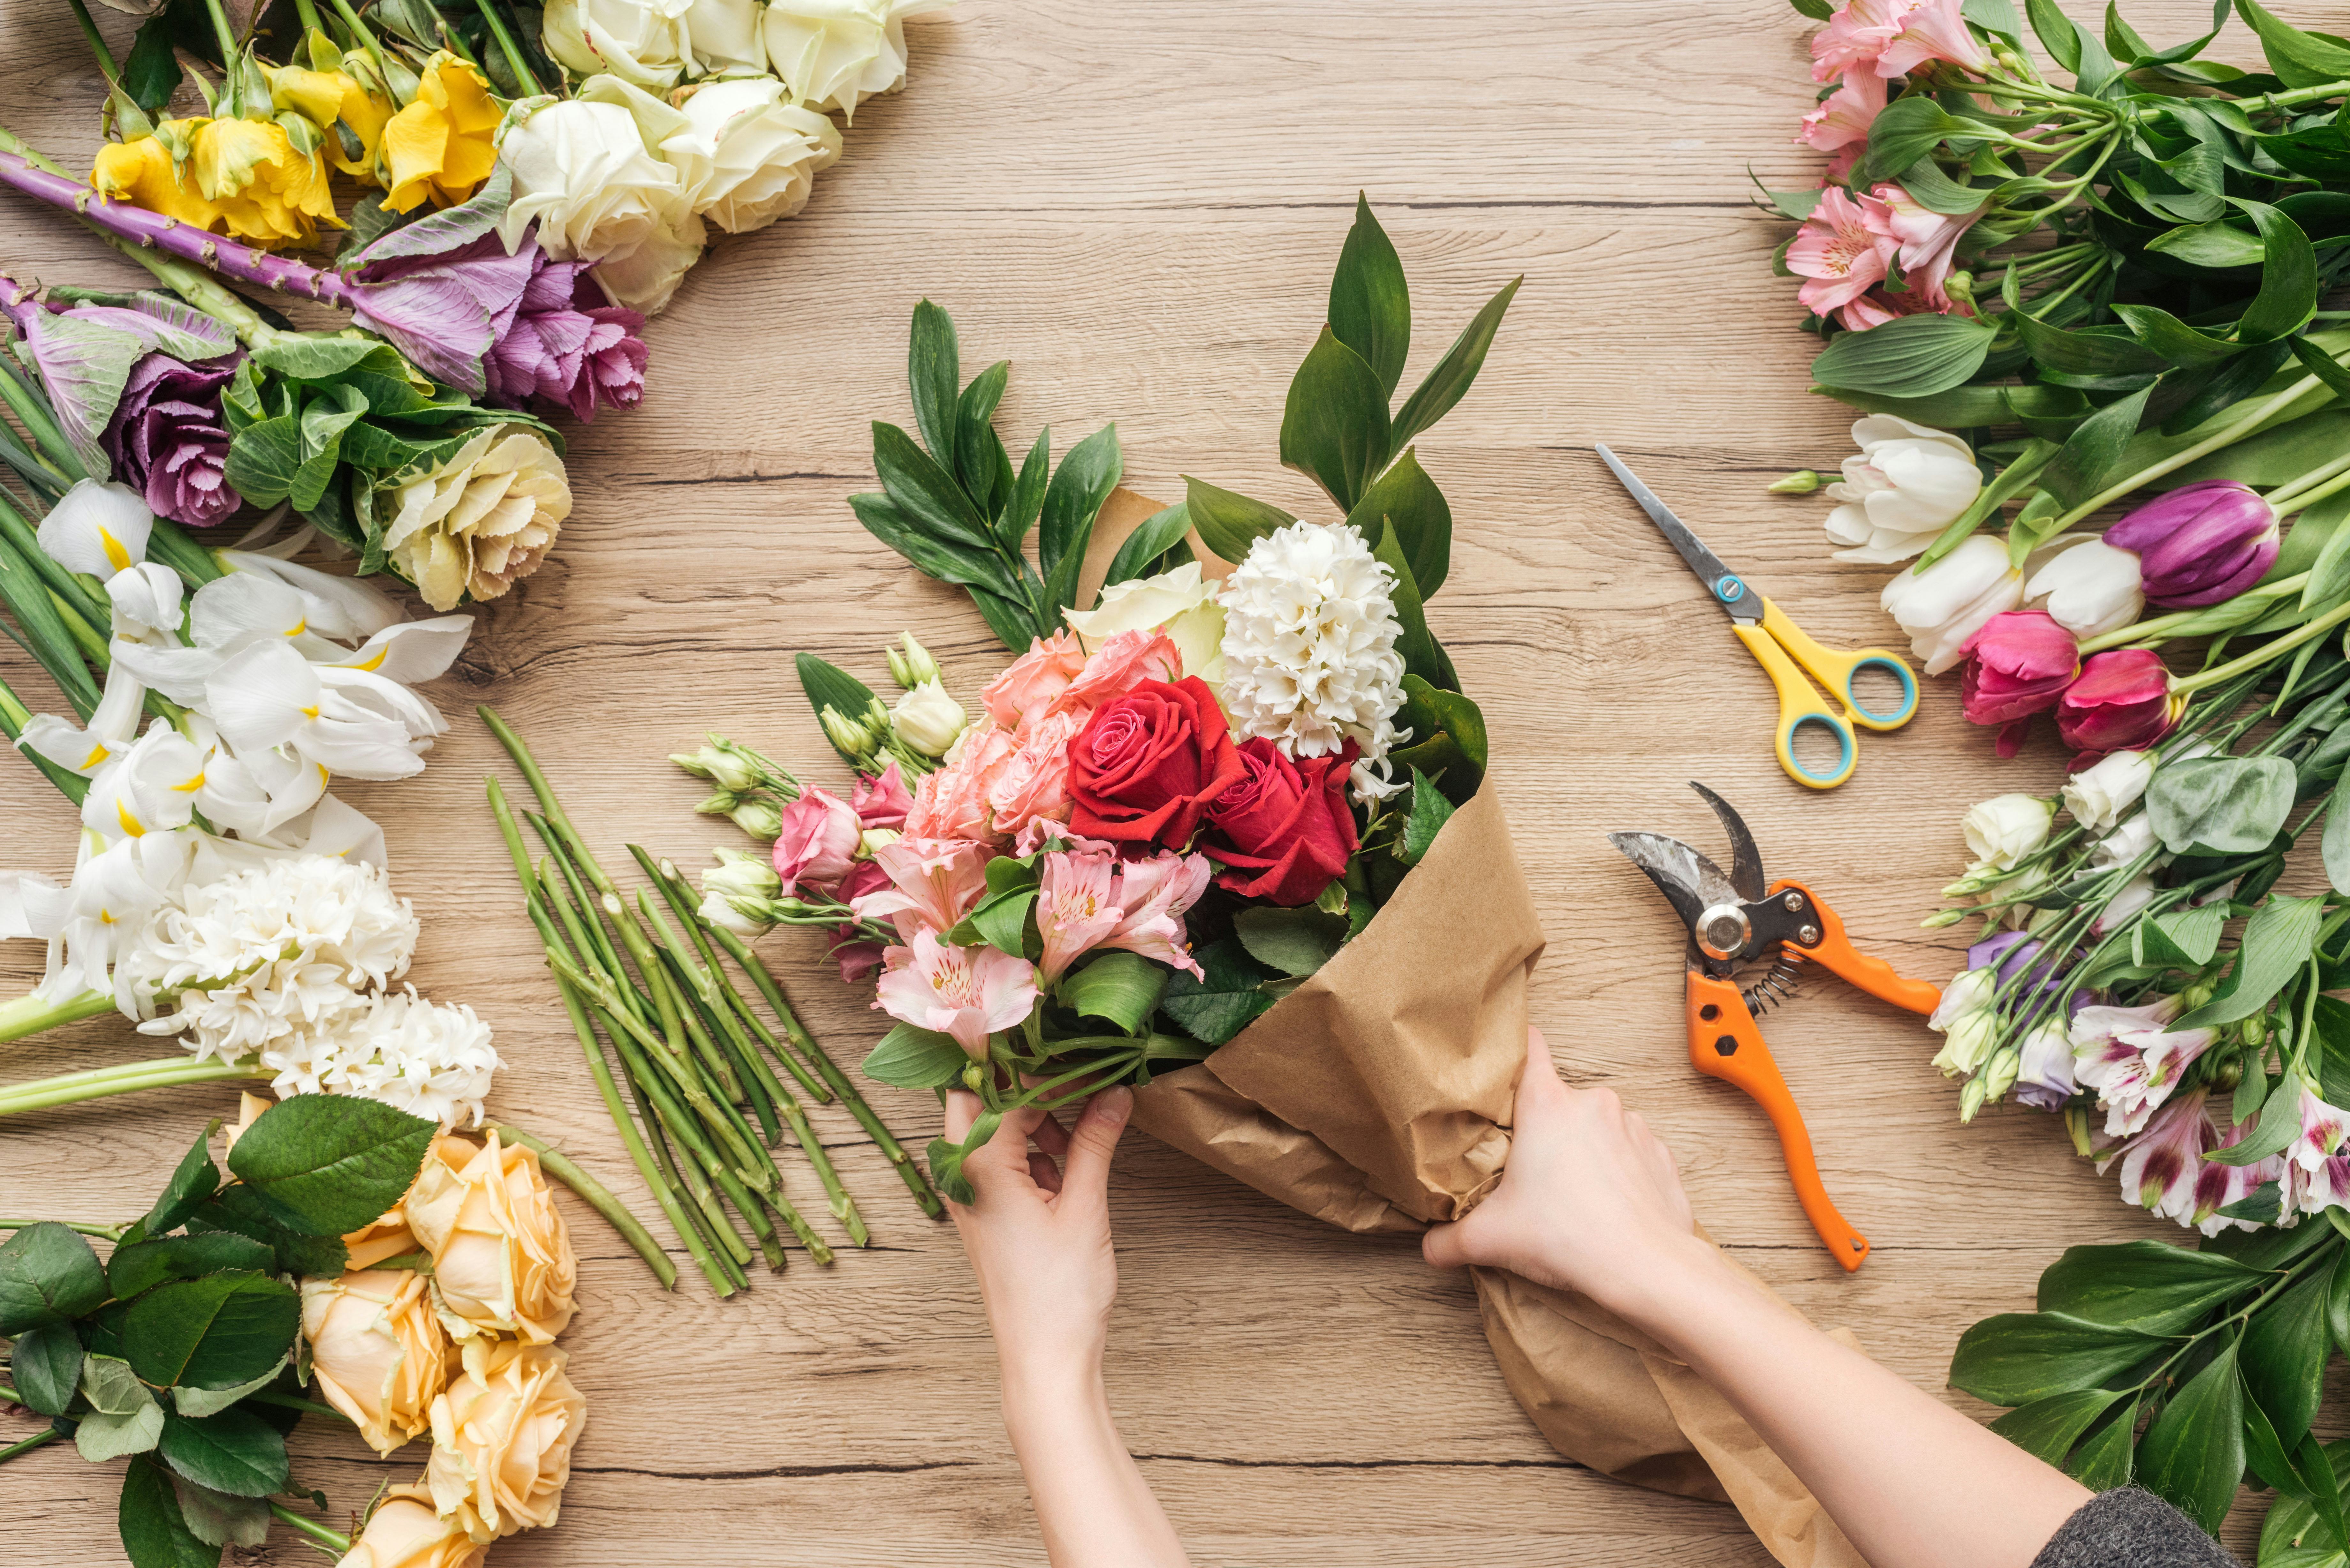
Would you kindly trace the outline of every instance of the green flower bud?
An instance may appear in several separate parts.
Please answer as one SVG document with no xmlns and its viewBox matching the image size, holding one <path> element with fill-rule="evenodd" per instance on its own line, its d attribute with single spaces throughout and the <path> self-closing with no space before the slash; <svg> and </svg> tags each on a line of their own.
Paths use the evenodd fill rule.
<svg viewBox="0 0 2350 1568">
<path fill-rule="evenodd" d="M 820 715 L 820 721 L 827 737 L 837 749 L 853 758 L 869 756 L 875 749 L 874 737 L 860 724 L 844 716 L 835 708 L 827 706 Z"/>
<path fill-rule="evenodd" d="M 716 815 L 731 814 L 743 801 L 743 797 L 732 790 L 721 789 L 699 803 L 695 808 L 697 814 Z"/>
<path fill-rule="evenodd" d="M 962 1075 L 962 1080 L 965 1086 L 975 1093 L 980 1092 L 984 1081 L 981 1066 L 977 1062 L 965 1064 Z"/>
<path fill-rule="evenodd" d="M 1985 1080 L 1980 1076 L 1967 1082 L 1961 1092 L 1960 1117 L 1962 1124 L 1970 1123 L 1980 1110 L 1985 1100 L 1987 1093 Z"/>
<path fill-rule="evenodd" d="M 1807 469 L 1794 472 L 1769 484 L 1766 488 L 1771 493 L 1808 494 L 1819 489 L 1823 482 L 1821 475 L 1814 471 Z"/>
<path fill-rule="evenodd" d="M 754 837 L 771 842 L 779 836 L 781 828 L 780 809 L 775 803 L 764 800 L 745 800 L 726 813 L 738 827 Z"/>
<path fill-rule="evenodd" d="M 901 639 L 902 649 L 893 648 L 886 652 L 893 680 L 902 689 L 910 690 L 923 683 L 941 680 L 941 671 L 935 660 L 910 632 L 902 632 Z"/>
</svg>

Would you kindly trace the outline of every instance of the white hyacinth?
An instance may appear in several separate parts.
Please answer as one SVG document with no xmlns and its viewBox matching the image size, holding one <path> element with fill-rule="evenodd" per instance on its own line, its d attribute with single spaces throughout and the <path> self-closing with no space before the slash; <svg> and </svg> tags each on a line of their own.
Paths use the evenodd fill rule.
<svg viewBox="0 0 2350 1568">
<path fill-rule="evenodd" d="M 411 905 L 395 895 L 380 867 L 327 856 L 307 854 L 272 860 L 183 890 L 151 912 L 134 946 L 121 960 L 131 993 L 167 1012 L 139 1025 L 143 1033 L 185 1035 L 184 1044 L 201 1059 L 241 1060 L 255 1053 L 315 1090 L 317 1075 L 306 1064 L 317 1052 L 303 1036 L 335 1032 L 346 1012 L 368 1006 L 361 992 L 378 989 L 406 971 L 420 931 Z"/>
<path fill-rule="evenodd" d="M 1386 756 L 1391 746 L 1407 738 L 1390 722 L 1402 701 L 1403 659 L 1394 648 L 1400 630 L 1391 595 L 1393 577 L 1354 527 L 1298 521 L 1258 539 L 1217 593 L 1225 613 L 1223 701 L 1238 738 L 1271 737 L 1288 756 L 1317 757 L 1336 751 L 1351 737 L 1362 753 L 1350 779 L 1358 800 L 1388 796 L 1401 787 L 1389 781 Z"/>
<path fill-rule="evenodd" d="M 348 1015 L 335 1033 L 333 1060 L 318 1076 L 328 1092 L 376 1100 L 450 1128 L 461 1119 L 476 1127 L 483 1119 L 483 1101 L 502 1062 L 493 1047 L 493 1030 L 463 1004 L 435 1004 L 418 997 L 412 986 L 373 997 L 366 1009 Z"/>
</svg>

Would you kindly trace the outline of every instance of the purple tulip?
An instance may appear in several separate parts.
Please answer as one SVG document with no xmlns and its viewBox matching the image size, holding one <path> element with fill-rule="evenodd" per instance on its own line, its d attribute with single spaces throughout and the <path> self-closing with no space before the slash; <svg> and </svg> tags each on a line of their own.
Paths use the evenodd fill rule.
<svg viewBox="0 0 2350 1568">
<path fill-rule="evenodd" d="M 2273 564 L 2279 552 L 2280 534 L 2275 511 L 2263 497 L 2241 483 L 2212 479 L 2185 485 L 2139 507 L 2106 531 L 2106 544 L 2139 553 L 2144 590 L 2149 602 L 2165 608 L 2195 608 L 2227 601 L 2257 582 Z"/>
<path fill-rule="evenodd" d="M 150 510 L 174 522 L 206 527 L 230 517 L 243 505 L 243 497 L 226 482 L 224 471 L 230 442 L 221 407 L 221 390 L 234 376 L 241 354 L 189 363 L 155 351 L 141 358 L 132 369 L 101 440 L 117 480 L 142 492 Z"/>
<path fill-rule="evenodd" d="M 640 400 L 649 350 L 639 336 L 645 318 L 635 311 L 609 306 L 588 275 L 588 262 L 549 262 L 529 236 L 523 243 L 540 260 L 510 324 L 499 335 L 484 362 L 491 399 L 504 405 L 566 409 L 585 423 L 599 407 L 634 408 Z"/>
</svg>

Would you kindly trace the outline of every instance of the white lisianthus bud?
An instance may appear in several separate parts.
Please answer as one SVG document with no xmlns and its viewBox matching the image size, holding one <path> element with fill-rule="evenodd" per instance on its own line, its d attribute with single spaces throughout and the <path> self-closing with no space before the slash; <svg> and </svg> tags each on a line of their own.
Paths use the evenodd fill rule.
<svg viewBox="0 0 2350 1568">
<path fill-rule="evenodd" d="M 663 156 L 680 171 L 692 212 L 729 233 L 746 233 L 797 213 L 807 201 L 815 175 L 838 159 L 843 145 L 839 130 L 826 117 L 784 100 L 782 85 L 770 77 L 715 81 L 695 89 L 681 106 L 690 129 L 661 142 Z"/>
<path fill-rule="evenodd" d="M 1995 1053 L 1985 1065 L 1981 1074 L 1976 1081 L 1983 1085 L 1985 1096 L 1988 1100 L 1996 1101 L 2016 1082 L 2021 1058 L 2019 1050 L 2012 1046 Z"/>
<path fill-rule="evenodd" d="M 720 864 L 702 873 L 702 891 L 725 897 L 775 898 L 782 892 L 781 881 L 768 857 L 731 849 L 714 851 Z"/>
<path fill-rule="evenodd" d="M 889 716 L 889 726 L 899 741 L 921 754 L 934 758 L 943 756 L 963 732 L 968 714 L 935 680 L 921 682 L 902 694 Z"/>
<path fill-rule="evenodd" d="M 1980 534 L 1970 536 L 1922 574 L 1912 566 L 1890 580 L 1882 592 L 1879 603 L 1910 638 L 1913 653 L 1924 662 L 1925 674 L 1940 674 L 1960 661 L 1967 643 L 1993 616 L 2017 607 L 2023 598 L 2023 575 L 2009 564 L 2007 545 L 2002 538 Z"/>
<path fill-rule="evenodd" d="M 1769 484 L 1766 489 L 1770 493 L 1805 494 L 1817 491 L 1823 483 L 1820 475 L 1814 471 L 1807 469 L 1794 472 Z"/>
<path fill-rule="evenodd" d="M 781 834 L 781 810 L 774 802 L 764 799 L 745 799 L 726 813 L 738 827 L 754 837 L 771 842 Z"/>
<path fill-rule="evenodd" d="M 2062 797 L 2066 809 L 2082 826 L 2095 833 L 2108 829 L 2143 795 L 2154 772 L 2153 757 L 2142 752 L 2123 751 L 2109 753 L 2093 766 L 2073 775 L 2063 787 Z"/>
<path fill-rule="evenodd" d="M 1947 1077 L 1973 1073 L 1981 1064 L 1997 1039 L 1998 1026 L 1996 1016 L 1987 1009 L 1972 1012 L 1960 1018 L 1948 1032 L 1943 1048 L 1933 1057 L 1932 1064 Z"/>
<path fill-rule="evenodd" d="M 870 858 L 881 848 L 899 841 L 902 835 L 899 830 L 884 827 L 866 829 L 860 836 L 860 858 Z"/>
<path fill-rule="evenodd" d="M 1978 804 L 1964 815 L 1961 826 L 1969 849 L 1983 866 L 1997 869 L 2009 869 L 2039 847 L 2046 839 L 2054 815 L 2050 804 L 2043 798 L 2015 793 Z"/>
<path fill-rule="evenodd" d="M 774 921 L 760 917 L 759 901 L 746 898 L 740 903 L 723 895 L 714 892 L 706 894 L 697 911 L 701 919 L 745 939 L 755 939 L 772 929 Z"/>
<path fill-rule="evenodd" d="M 1975 501 L 1983 482 L 1970 447 L 1958 437 L 1890 415 L 1876 413 L 1855 422 L 1851 435 L 1862 452 L 1844 461 L 1842 481 L 1828 487 L 1828 495 L 1840 503 L 1825 523 L 1831 541 L 1851 547 L 1834 553 L 1838 560 L 1886 565 L 1916 556 Z"/>
<path fill-rule="evenodd" d="M 2143 814 L 2130 819 L 2095 844 L 2088 865 L 2092 869 L 2106 870 L 2133 863 L 2155 846 L 2156 836 L 2150 817 Z"/>
<path fill-rule="evenodd" d="M 711 779 L 725 791 L 738 794 L 750 791 L 759 784 L 758 773 L 738 756 L 715 746 L 706 744 L 693 753 L 671 755 L 670 760 L 685 771 L 697 776 Z"/>
<path fill-rule="evenodd" d="M 1987 1085 L 1985 1078 L 1978 1077 L 1966 1082 L 1961 1090 L 1960 1118 L 1962 1125 L 1970 1124 L 1986 1099 Z"/>
<path fill-rule="evenodd" d="M 893 648 L 885 650 L 893 680 L 901 689 L 910 690 L 926 682 L 939 682 L 942 673 L 933 658 L 910 631 L 901 633 L 902 649 Z"/>
<path fill-rule="evenodd" d="M 1996 988 L 1996 966 L 1963 971 L 1944 989 L 1940 1002 L 1929 1019 L 1929 1027 L 1937 1031 L 1947 1031 L 1959 1019 L 1989 1005 Z"/>
</svg>

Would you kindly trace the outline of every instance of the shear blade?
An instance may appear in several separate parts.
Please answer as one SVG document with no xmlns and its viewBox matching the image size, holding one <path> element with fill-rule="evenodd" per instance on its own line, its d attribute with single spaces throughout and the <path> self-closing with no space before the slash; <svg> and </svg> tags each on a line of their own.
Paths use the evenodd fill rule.
<svg viewBox="0 0 2350 1568">
<path fill-rule="evenodd" d="M 1706 855 L 1679 840 L 1649 831 L 1611 832 L 1609 841 L 1635 863 L 1666 896 L 1690 930 L 1695 931 L 1700 915 L 1708 908 L 1742 902 L 1736 887 Z"/>
<path fill-rule="evenodd" d="M 1730 805 L 1704 784 L 1690 780 L 1690 786 L 1715 811 L 1731 844 L 1732 864 L 1730 879 L 1741 900 L 1750 903 L 1761 902 L 1766 891 L 1766 881 L 1757 846 L 1741 817 Z"/>
</svg>

